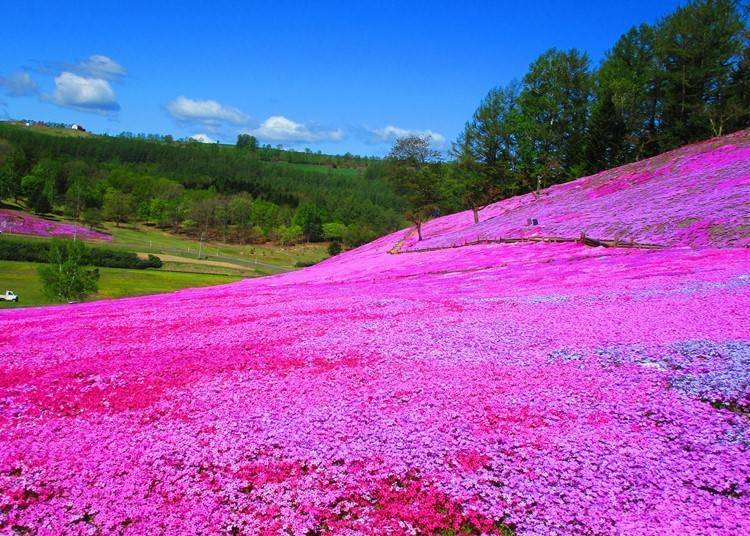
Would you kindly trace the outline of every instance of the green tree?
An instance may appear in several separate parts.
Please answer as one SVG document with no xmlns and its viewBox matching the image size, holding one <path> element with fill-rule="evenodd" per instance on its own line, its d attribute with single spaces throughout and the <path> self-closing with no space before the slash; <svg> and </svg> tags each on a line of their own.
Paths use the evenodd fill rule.
<svg viewBox="0 0 750 536">
<path fill-rule="evenodd" d="M 730 100 L 733 78 L 742 60 L 744 23 L 739 2 L 732 0 L 694 0 L 679 8 L 660 23 L 656 40 L 656 53 L 664 71 L 661 89 L 662 97 L 662 108 L 659 126 L 663 149 L 668 149 L 714 135 L 721 135 L 730 121 Z"/>
<path fill-rule="evenodd" d="M 585 163 L 583 153 L 591 92 L 591 75 L 589 71 L 589 60 L 586 54 L 574 49 L 566 52 L 550 49 L 533 62 L 523 80 L 523 88 L 519 96 L 522 118 L 520 122 L 525 143 L 519 146 L 529 176 L 543 177 L 547 182 L 557 182 L 575 177 L 581 173 Z"/>
<path fill-rule="evenodd" d="M 63 167 L 67 189 L 65 193 L 65 204 L 66 212 L 75 219 L 78 219 L 86 205 L 88 200 L 91 196 L 90 190 L 91 186 L 89 178 L 91 174 L 88 166 L 83 160 L 74 160 L 66 163 Z"/>
<path fill-rule="evenodd" d="M 605 93 L 600 96 L 593 106 L 589 127 L 588 138 L 586 148 L 586 160 L 589 170 L 593 172 L 614 167 L 628 161 L 628 150 L 626 146 L 626 125 L 622 114 L 617 110 L 611 93 Z"/>
<path fill-rule="evenodd" d="M 84 223 L 91 228 L 97 227 L 101 224 L 102 220 L 101 210 L 95 207 L 89 207 L 84 210 L 82 214 L 82 218 Z"/>
<path fill-rule="evenodd" d="M 303 231 L 301 227 L 297 225 L 293 225 L 285 226 L 283 225 L 278 227 L 277 232 L 279 242 L 283 245 L 291 245 L 299 243 L 303 238 Z"/>
<path fill-rule="evenodd" d="M 29 204 L 34 211 L 38 213 L 45 213 L 51 210 L 55 197 L 55 193 L 57 181 L 60 171 L 60 166 L 56 161 L 49 159 L 42 159 L 33 167 L 30 174 L 23 177 L 21 184 L 22 193 L 27 197 Z"/>
<path fill-rule="evenodd" d="M 113 188 L 108 188 L 104 195 L 103 208 L 103 216 L 107 219 L 115 222 L 118 228 L 121 223 L 129 221 L 134 212 L 134 204 L 132 195 Z"/>
<path fill-rule="evenodd" d="M 309 242 L 320 242 L 323 238 L 323 234 L 322 211 L 317 205 L 313 203 L 306 202 L 299 205 L 296 210 L 292 221 L 293 225 L 298 226 L 302 229 L 304 238 Z"/>
<path fill-rule="evenodd" d="M 248 229 L 253 226 L 253 198 L 248 194 L 242 193 L 232 197 L 229 203 L 229 209 L 230 219 L 233 224 L 239 226 L 243 229 Z"/>
<path fill-rule="evenodd" d="M 237 136 L 236 147 L 240 149 L 248 149 L 252 151 L 256 151 L 258 147 L 258 143 L 256 138 L 249 134 L 240 134 Z"/>
<path fill-rule="evenodd" d="M 0 139 L 0 199 L 8 198 L 12 197 L 17 199 L 21 192 L 21 176 L 25 161 L 23 151 L 9 142 L 5 140 Z"/>
<path fill-rule="evenodd" d="M 586 147 L 589 171 L 596 171 L 656 154 L 658 150 L 657 130 L 661 105 L 660 92 L 662 74 L 654 51 L 655 29 L 647 24 L 632 28 L 620 38 L 606 56 L 595 76 L 595 95 L 589 132 Z"/>
<path fill-rule="evenodd" d="M 347 231 L 347 226 L 341 223 L 336 222 L 332 222 L 323 224 L 323 236 L 326 240 L 335 241 L 341 241 L 345 235 Z"/>
<path fill-rule="evenodd" d="M 750 43 L 746 43 L 741 59 L 733 76 L 732 84 L 727 101 L 728 131 L 733 131 L 747 127 L 750 123 Z M 748 31 L 746 31 L 746 41 L 748 41 Z"/>
<path fill-rule="evenodd" d="M 444 178 L 444 169 L 440 162 L 439 153 L 431 148 L 431 140 L 429 136 L 420 136 L 416 135 L 397 138 L 386 159 L 388 167 L 387 176 L 394 187 L 407 198 L 411 207 L 404 216 L 415 225 L 420 240 L 422 240 L 422 224 L 439 212 L 439 205 L 442 199 L 441 190 L 441 182 Z"/>
<path fill-rule="evenodd" d="M 480 210 L 503 194 L 512 193 L 516 181 L 513 172 L 515 165 L 515 141 L 518 135 L 518 85 L 512 84 L 505 88 L 493 88 L 482 101 L 453 147 L 453 152 L 457 159 L 462 175 L 461 180 L 463 205 L 473 210 L 474 222 L 478 223 Z"/>
<path fill-rule="evenodd" d="M 38 271 L 42 282 L 44 293 L 52 299 L 61 301 L 82 300 L 86 295 L 97 292 L 99 274 L 97 269 L 89 269 L 85 268 L 86 249 L 81 241 L 53 241 L 50 248 L 48 264 L 39 267 Z"/>
<path fill-rule="evenodd" d="M 377 235 L 371 228 L 365 225 L 353 224 L 348 226 L 343 238 L 343 242 L 348 248 L 353 248 L 369 242 L 375 239 Z"/>
</svg>

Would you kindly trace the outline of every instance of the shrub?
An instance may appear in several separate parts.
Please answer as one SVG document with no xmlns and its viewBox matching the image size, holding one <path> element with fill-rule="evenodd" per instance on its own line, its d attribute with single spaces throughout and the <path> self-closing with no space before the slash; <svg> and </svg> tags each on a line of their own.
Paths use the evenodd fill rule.
<svg viewBox="0 0 750 536">
<path fill-rule="evenodd" d="M 49 243 L 45 241 L 30 241 L 11 238 L 4 236 L 0 239 L 0 259 L 7 260 L 34 262 L 47 262 L 49 253 Z"/>
<path fill-rule="evenodd" d="M 342 250 L 342 246 L 340 242 L 338 241 L 332 241 L 328 246 L 328 253 L 330 256 L 334 256 L 339 254 Z"/>
<path fill-rule="evenodd" d="M 341 241 L 344 237 L 347 231 L 347 226 L 341 223 L 333 222 L 323 224 L 323 237 L 328 240 L 335 241 Z"/>
<path fill-rule="evenodd" d="M 149 255 L 147 259 L 142 259 L 132 252 L 97 247 L 89 248 L 79 241 L 82 248 L 82 257 L 84 264 L 103 267 L 137 269 L 158 268 L 162 267 L 162 261 L 154 255 Z M 12 237 L 4 236 L 0 239 L 0 260 L 6 260 L 47 263 L 53 245 L 65 242 L 57 241 L 29 240 Z"/>
<path fill-rule="evenodd" d="M 279 242 L 283 245 L 292 245 L 298 243 L 302 240 L 303 236 L 303 232 L 301 227 L 297 225 L 283 226 L 282 224 L 277 230 L 278 238 Z"/>
</svg>

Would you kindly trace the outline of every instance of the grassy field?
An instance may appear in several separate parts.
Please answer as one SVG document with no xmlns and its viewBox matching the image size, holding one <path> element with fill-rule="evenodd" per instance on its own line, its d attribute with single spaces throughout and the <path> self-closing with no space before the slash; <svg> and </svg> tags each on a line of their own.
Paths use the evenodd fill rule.
<svg viewBox="0 0 750 536">
<path fill-rule="evenodd" d="M 301 244 L 293 246 L 281 246 L 273 244 L 250 245 L 230 244 L 213 241 L 200 242 L 184 236 L 172 234 L 147 226 L 123 226 L 119 228 L 112 224 L 106 224 L 103 229 L 112 235 L 113 239 L 109 246 L 145 254 L 166 255 L 165 261 L 178 263 L 172 269 L 196 272 L 211 266 L 209 273 L 217 273 L 217 263 L 229 265 L 224 273 L 251 276 L 272 274 L 294 269 L 297 262 L 318 262 L 327 257 L 326 244 Z M 197 259 L 200 251 L 201 259 Z"/>
<path fill-rule="evenodd" d="M 223 274 L 247 277 L 266 275 L 292 270 L 297 262 L 310 263 L 319 262 L 328 256 L 326 243 L 302 244 L 291 246 L 282 246 L 275 244 L 245 245 L 237 244 L 229 244 L 217 241 L 204 241 L 203 244 L 186 236 L 166 232 L 150 226 L 122 224 L 120 228 L 111 223 L 106 223 L 99 229 L 114 236 L 111 242 L 95 240 L 88 243 L 93 246 L 102 246 L 130 251 L 145 255 L 150 253 L 161 257 L 164 262 L 170 264 L 169 270 L 197 273 Z M 26 211 L 26 207 L 15 203 L 10 200 L 5 200 L 0 203 L 1 208 Z M 48 238 L 29 235 L 18 235 L 30 240 L 48 240 Z M 65 218 L 57 216 L 49 218 L 57 221 L 74 223 Z"/>
<path fill-rule="evenodd" d="M 97 240 L 88 242 L 92 247 L 100 246 L 135 252 L 142 255 L 153 254 L 162 258 L 163 266 L 160 270 L 135 270 L 108 268 L 100 268 L 99 292 L 89 300 L 133 296 L 164 292 L 185 288 L 222 284 L 249 277 L 256 277 L 294 270 L 296 262 L 315 263 L 327 257 L 327 244 L 301 244 L 289 247 L 268 244 L 256 245 L 241 245 L 210 241 L 200 242 L 185 236 L 168 233 L 152 227 L 141 225 L 123 225 L 119 228 L 112 224 L 105 224 L 104 230 L 113 236 L 111 243 Z M 43 295 L 35 263 L 0 260 L 0 291 L 13 290 L 20 298 L 19 303 L 0 302 L 0 309 L 5 308 L 48 304 L 53 303 Z M 49 238 L 22 235 L 29 240 L 49 240 Z M 5 207 L 18 209 L 23 208 L 6 202 Z"/>
<path fill-rule="evenodd" d="M 56 136 L 69 137 L 91 137 L 92 133 L 75 130 L 71 128 L 51 127 L 43 125 L 37 125 L 37 124 L 26 127 L 22 121 L 12 122 L 18 126 L 30 129 L 33 131 Z"/>
<path fill-rule="evenodd" d="M 160 270 L 134 270 L 110 268 L 99 268 L 100 276 L 98 293 L 89 297 L 87 301 L 108 298 L 115 298 L 167 292 L 189 287 L 197 287 L 224 284 L 239 280 L 241 277 L 222 274 L 189 273 Z M 0 309 L 7 308 L 50 304 L 55 303 L 44 296 L 37 270 L 39 264 L 35 263 L 8 261 L 0 261 L 0 291 L 13 290 L 19 297 L 19 303 L 0 302 Z"/>
</svg>

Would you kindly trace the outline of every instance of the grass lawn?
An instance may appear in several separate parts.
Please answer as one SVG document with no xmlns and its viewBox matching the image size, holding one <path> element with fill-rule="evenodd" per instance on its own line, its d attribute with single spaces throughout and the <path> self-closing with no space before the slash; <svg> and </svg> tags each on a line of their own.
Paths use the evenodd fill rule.
<svg viewBox="0 0 750 536">
<path fill-rule="evenodd" d="M 244 245 L 210 241 L 200 242 L 183 235 L 170 233 L 150 226 L 123 224 L 120 228 L 111 223 L 105 223 L 100 229 L 112 235 L 113 241 L 92 240 L 87 242 L 92 246 L 98 246 L 160 256 L 165 256 L 164 262 L 178 261 L 171 269 L 177 271 L 216 273 L 246 276 L 266 275 L 292 270 L 297 262 L 314 263 L 327 258 L 327 243 L 301 244 L 290 246 L 283 246 L 276 244 Z M 7 200 L 0 202 L 0 207 L 25 211 L 24 207 Z M 207 266 L 216 262 L 231 265 L 225 270 L 208 269 Z M 18 235 L 27 240 L 49 240 L 49 238 L 30 235 Z M 73 222 L 65 218 L 57 216 L 51 219 L 63 222 Z M 197 259 L 200 250 L 201 259 Z"/>
<path fill-rule="evenodd" d="M 33 132 L 63 137 L 92 137 L 92 133 L 81 131 L 71 129 L 73 128 L 50 127 L 43 125 L 34 125 L 27 127 L 24 125 L 22 121 L 14 121 L 13 123 L 18 126 L 28 129 Z"/>
<path fill-rule="evenodd" d="M 87 301 L 100 299 L 133 296 L 173 291 L 189 287 L 207 286 L 228 283 L 242 279 L 235 275 L 173 272 L 163 270 L 135 270 L 111 268 L 99 268 L 100 276 L 98 293 L 89 297 Z M 0 291 L 13 290 L 19 297 L 19 303 L 0 302 L 0 309 L 4 308 L 51 304 L 56 302 L 48 300 L 43 294 L 40 280 L 37 271 L 39 264 L 26 262 L 0 261 Z"/>
<path fill-rule="evenodd" d="M 326 243 L 281 246 L 275 244 L 245 245 L 206 241 L 202 245 L 197 241 L 183 235 L 173 234 L 145 225 L 123 225 L 119 228 L 107 222 L 103 229 L 113 237 L 112 241 L 86 241 L 92 246 L 126 250 L 144 255 L 150 253 L 162 258 L 163 266 L 161 270 L 136 270 L 100 268 L 100 292 L 89 299 L 97 299 L 139 295 L 171 291 L 177 289 L 226 283 L 248 277 L 256 277 L 294 270 L 296 262 L 313 263 L 318 262 L 328 257 Z M 35 264 L 0 260 L 0 291 L 13 290 L 20 298 L 19 306 L 39 305 L 52 303 L 43 296 Z M 49 240 L 49 238 L 18 234 L 26 240 Z M 24 209 L 6 200 L 2 205 L 7 208 Z M 8 302 L 0 302 L 0 308 L 14 307 Z M 67 221 L 64 217 L 57 220 Z"/>
<path fill-rule="evenodd" d="M 121 228 L 109 223 L 104 225 L 104 230 L 113 236 L 113 240 L 106 245 L 110 247 L 117 247 L 141 253 L 164 254 L 173 255 L 198 261 L 199 249 L 203 258 L 213 261 L 219 261 L 235 265 L 240 272 L 251 271 L 259 271 L 263 273 L 276 273 L 293 269 L 296 262 L 319 262 L 327 257 L 327 243 L 301 244 L 293 246 L 283 246 L 272 244 L 250 245 L 230 244 L 206 240 L 201 247 L 199 241 L 143 225 L 123 225 Z"/>
</svg>

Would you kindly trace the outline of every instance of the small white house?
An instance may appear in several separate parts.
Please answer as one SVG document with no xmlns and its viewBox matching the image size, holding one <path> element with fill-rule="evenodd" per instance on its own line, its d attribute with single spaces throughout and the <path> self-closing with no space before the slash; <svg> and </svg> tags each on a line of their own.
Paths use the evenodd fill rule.
<svg viewBox="0 0 750 536">
<path fill-rule="evenodd" d="M 73 124 L 72 126 L 71 124 L 71 129 L 84 132 L 86 131 L 84 127 L 78 124 Z"/>
</svg>

